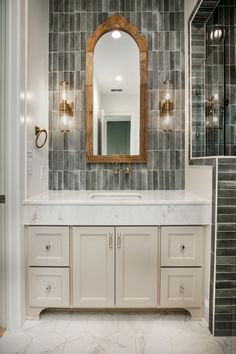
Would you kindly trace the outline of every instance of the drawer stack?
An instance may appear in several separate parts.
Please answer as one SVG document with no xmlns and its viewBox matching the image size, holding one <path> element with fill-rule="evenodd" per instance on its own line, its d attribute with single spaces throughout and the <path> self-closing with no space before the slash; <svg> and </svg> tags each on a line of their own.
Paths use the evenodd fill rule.
<svg viewBox="0 0 236 354">
<path fill-rule="evenodd" d="M 202 289 L 202 258 L 203 250 L 203 228 L 198 226 L 194 227 L 185 226 L 181 227 L 172 226 L 174 227 L 161 227 L 161 296 L 160 303 L 161 307 L 172 308 L 190 308 L 201 307 Z"/>
<path fill-rule="evenodd" d="M 65 307 L 69 306 L 69 273 L 70 269 L 69 262 L 69 227 L 42 227 L 30 226 L 28 229 L 27 241 L 28 245 L 28 287 L 29 307 Z"/>
</svg>

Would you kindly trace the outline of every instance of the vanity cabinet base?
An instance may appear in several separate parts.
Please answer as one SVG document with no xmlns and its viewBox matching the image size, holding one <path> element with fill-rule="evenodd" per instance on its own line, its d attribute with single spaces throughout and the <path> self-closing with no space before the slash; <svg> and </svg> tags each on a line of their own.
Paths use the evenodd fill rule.
<svg viewBox="0 0 236 354">
<path fill-rule="evenodd" d="M 50 310 L 70 312 L 80 312 L 82 313 L 86 311 L 91 312 L 102 312 L 102 311 L 106 312 L 106 311 L 110 313 L 111 312 L 146 312 L 154 313 L 159 312 L 167 312 L 171 313 L 172 310 L 174 312 L 184 310 L 188 311 L 191 316 L 191 320 L 197 321 L 202 320 L 203 316 L 203 309 L 201 308 L 167 308 L 113 308 L 77 308 L 70 307 L 65 308 L 59 307 L 61 308 L 57 308 L 45 307 L 47 308 L 39 307 L 28 307 L 27 309 L 26 320 L 40 320 L 42 313 L 46 310 Z"/>
<path fill-rule="evenodd" d="M 71 311 L 166 311 L 185 309 L 190 313 L 193 319 L 201 319 L 203 315 L 203 281 L 204 277 L 203 258 L 203 227 L 199 226 L 165 227 L 152 226 L 138 227 L 129 226 L 121 227 L 86 227 L 82 226 L 66 227 L 43 226 L 37 227 L 31 226 L 27 228 L 28 254 L 28 284 L 27 319 L 39 319 L 44 309 L 61 309 Z"/>
</svg>

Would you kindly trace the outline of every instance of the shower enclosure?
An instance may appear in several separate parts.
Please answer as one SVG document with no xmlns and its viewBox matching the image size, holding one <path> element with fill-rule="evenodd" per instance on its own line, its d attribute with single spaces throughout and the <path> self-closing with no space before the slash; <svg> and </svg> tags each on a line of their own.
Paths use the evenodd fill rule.
<svg viewBox="0 0 236 354">
<path fill-rule="evenodd" d="M 204 9 L 200 7 L 191 22 L 190 34 L 191 46 L 191 105 L 190 109 L 192 113 L 192 133 L 191 158 L 213 156 L 236 156 L 236 53 L 235 49 L 236 33 L 236 28 L 235 24 L 236 16 L 235 1 L 222 0 L 220 1 L 203 1 Z"/>
<path fill-rule="evenodd" d="M 189 20 L 190 84 L 189 88 L 190 108 L 190 165 L 212 165 L 212 210 L 210 268 L 209 307 L 209 328 L 214 336 L 236 336 L 236 330 L 236 239 L 236 97 L 236 0 L 199 0 Z"/>
</svg>

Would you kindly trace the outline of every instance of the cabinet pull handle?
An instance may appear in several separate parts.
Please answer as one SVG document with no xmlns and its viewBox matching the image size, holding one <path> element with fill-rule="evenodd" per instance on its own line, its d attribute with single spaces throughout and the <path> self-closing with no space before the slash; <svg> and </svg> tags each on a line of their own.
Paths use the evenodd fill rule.
<svg viewBox="0 0 236 354">
<path fill-rule="evenodd" d="M 49 293 L 51 290 L 51 286 L 49 284 L 46 288 L 47 293 Z"/>
<path fill-rule="evenodd" d="M 180 289 L 179 287 L 180 291 L 181 295 L 184 291 L 184 286 L 182 285 L 180 285 Z"/>
<path fill-rule="evenodd" d="M 182 253 L 185 249 L 185 245 L 180 245 L 180 250 Z"/>
<path fill-rule="evenodd" d="M 121 233 L 118 233 L 117 238 L 117 248 L 121 248 Z"/>
<path fill-rule="evenodd" d="M 51 247 L 51 245 L 49 244 L 46 245 L 46 250 L 49 251 Z"/>
<path fill-rule="evenodd" d="M 113 235 L 111 232 L 109 235 L 109 248 L 113 248 Z"/>
</svg>

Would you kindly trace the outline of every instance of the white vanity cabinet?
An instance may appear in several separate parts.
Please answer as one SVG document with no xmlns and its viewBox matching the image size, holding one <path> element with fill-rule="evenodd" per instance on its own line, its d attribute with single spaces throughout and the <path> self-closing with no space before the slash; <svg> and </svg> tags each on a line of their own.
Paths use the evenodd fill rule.
<svg viewBox="0 0 236 354">
<path fill-rule="evenodd" d="M 78 307 L 118 307 L 123 308 L 153 307 L 157 307 L 157 227 L 120 227 L 116 228 L 106 227 L 73 227 L 73 306 Z"/>
<path fill-rule="evenodd" d="M 157 308 L 186 308 L 196 317 L 201 317 L 202 311 L 203 290 L 202 281 L 204 277 L 203 258 L 204 250 L 203 226 L 183 226 L 27 226 L 28 265 L 28 318 L 37 317 L 44 308 L 51 307 L 76 308 Z"/>
<path fill-rule="evenodd" d="M 185 226 L 181 227 L 171 226 L 169 227 L 161 227 L 161 294 L 160 303 L 161 307 L 170 307 L 174 308 L 178 307 L 187 308 L 200 308 L 202 300 L 202 287 L 203 245 L 203 227 L 199 226 Z"/>
</svg>

